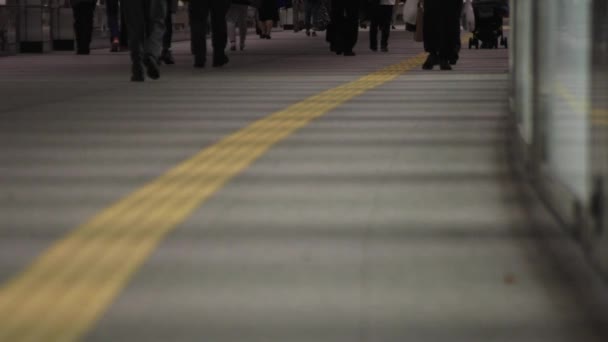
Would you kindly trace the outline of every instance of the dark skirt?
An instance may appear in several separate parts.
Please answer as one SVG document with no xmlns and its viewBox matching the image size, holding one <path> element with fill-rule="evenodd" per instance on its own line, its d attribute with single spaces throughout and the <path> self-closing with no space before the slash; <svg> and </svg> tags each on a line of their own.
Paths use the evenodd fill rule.
<svg viewBox="0 0 608 342">
<path fill-rule="evenodd" d="M 260 0 L 260 6 L 258 10 L 258 14 L 260 21 L 269 21 L 267 20 L 278 21 L 279 19 L 279 13 L 278 9 L 277 0 Z"/>
</svg>

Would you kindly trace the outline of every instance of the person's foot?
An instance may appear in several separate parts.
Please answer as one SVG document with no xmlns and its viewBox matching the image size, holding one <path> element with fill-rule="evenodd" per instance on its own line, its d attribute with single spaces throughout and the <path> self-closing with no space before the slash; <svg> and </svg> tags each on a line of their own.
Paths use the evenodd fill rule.
<svg viewBox="0 0 608 342">
<path fill-rule="evenodd" d="M 318 36 L 317 35 L 316 31 L 312 31 L 312 36 L 314 37 Z"/>
<path fill-rule="evenodd" d="M 86 48 L 82 48 L 84 49 L 78 49 L 76 53 L 78 55 L 89 55 L 90 53 L 90 49 Z"/>
<path fill-rule="evenodd" d="M 222 54 L 220 55 L 214 56 L 213 63 L 213 67 L 221 67 L 228 63 L 229 62 L 229 58 L 224 54 Z"/>
<path fill-rule="evenodd" d="M 384 52 L 388 52 L 388 47 L 387 46 L 383 46 L 382 48 L 381 46 L 381 51 Z"/>
<path fill-rule="evenodd" d="M 449 64 L 452 65 L 456 65 L 459 59 L 459 57 L 458 56 L 454 56 L 449 59 Z"/>
<path fill-rule="evenodd" d="M 236 51 L 237 49 L 235 44 L 233 43 L 231 43 L 230 50 L 232 51 Z"/>
<path fill-rule="evenodd" d="M 433 54 L 429 54 L 426 60 L 422 66 L 423 69 L 426 70 L 431 70 L 435 67 L 434 66 L 438 64 L 438 59 L 437 55 Z"/>
<path fill-rule="evenodd" d="M 139 64 L 133 64 L 132 66 L 132 70 L 131 81 L 134 82 L 143 82 L 145 79 L 144 75 L 144 71 L 142 65 L 138 63 Z"/>
<path fill-rule="evenodd" d="M 164 64 L 171 65 L 175 64 L 175 60 L 172 54 L 171 50 L 163 50 L 160 59 Z"/>
<path fill-rule="evenodd" d="M 355 52 L 351 50 L 352 51 L 346 51 L 344 52 L 344 56 L 356 56 Z"/>
<path fill-rule="evenodd" d="M 439 63 L 441 71 L 442 70 L 452 70 L 452 68 L 448 59 L 441 59 Z"/>
<path fill-rule="evenodd" d="M 393 25 L 392 24 L 391 29 L 395 30 L 396 28 L 397 27 Z"/>
<path fill-rule="evenodd" d="M 205 56 L 195 56 L 194 60 L 194 67 L 197 68 L 205 68 L 206 60 L 204 57 Z"/>
<path fill-rule="evenodd" d="M 245 47 L 244 44 L 241 44 L 239 48 L 241 52 L 242 51 L 243 51 Z"/>
<path fill-rule="evenodd" d="M 111 47 L 110 52 L 119 52 L 120 50 L 120 45 L 119 40 L 120 39 L 116 38 L 112 40 Z"/>
<path fill-rule="evenodd" d="M 147 55 L 144 59 L 144 65 L 146 68 L 146 72 L 149 78 L 156 80 L 160 78 L 160 72 L 159 63 L 156 57 L 155 57 L 151 55 Z"/>
<path fill-rule="evenodd" d="M 374 52 L 377 52 L 378 50 L 378 48 L 374 46 L 370 46 L 370 50 Z"/>
<path fill-rule="evenodd" d="M 271 35 L 270 34 L 266 34 L 268 35 L 265 35 L 265 38 L 269 40 L 271 39 Z"/>
<path fill-rule="evenodd" d="M 305 33 L 306 33 L 307 36 L 310 36 L 311 34 L 310 30 L 307 29 Z"/>
</svg>

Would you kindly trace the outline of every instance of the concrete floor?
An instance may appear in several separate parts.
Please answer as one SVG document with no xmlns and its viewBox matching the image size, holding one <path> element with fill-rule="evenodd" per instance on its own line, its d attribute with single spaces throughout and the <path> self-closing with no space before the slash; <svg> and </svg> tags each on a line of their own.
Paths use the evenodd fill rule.
<svg viewBox="0 0 608 342">
<path fill-rule="evenodd" d="M 162 242 L 83 340 L 91 341 L 400 341 L 604 341 L 606 288 L 583 261 L 577 247 L 511 172 L 508 154 L 508 58 L 506 50 L 464 51 L 455 72 L 413 70 L 344 104 L 280 142 L 208 200 Z M 92 216 L 228 134 L 300 100 L 418 54 L 421 48 L 405 32 L 394 32 L 389 54 L 373 53 L 365 49 L 367 33 L 362 31 L 357 58 L 329 55 L 324 40 L 284 31 L 267 42 L 251 36 L 245 52 L 231 53 L 231 64 L 220 70 L 193 70 L 187 42 L 176 44 L 177 65 L 163 68 L 161 81 L 136 84 L 128 83 L 128 55 L 96 51 L 89 57 L 60 54 L 0 58 L 0 247 L 0 282 L 13 278 L 54 242 Z"/>
</svg>

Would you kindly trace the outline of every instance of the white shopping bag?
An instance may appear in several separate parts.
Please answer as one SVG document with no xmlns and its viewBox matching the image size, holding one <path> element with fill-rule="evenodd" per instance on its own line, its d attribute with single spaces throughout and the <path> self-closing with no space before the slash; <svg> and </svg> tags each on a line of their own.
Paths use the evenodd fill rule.
<svg viewBox="0 0 608 342">
<path fill-rule="evenodd" d="M 472 1 L 468 0 L 469 1 L 465 1 L 463 9 L 465 20 L 466 25 L 465 28 L 467 31 L 472 32 L 475 30 L 475 17 L 473 8 L 472 3 Z"/>
<path fill-rule="evenodd" d="M 418 11 L 418 4 L 419 0 L 407 0 L 404 6 L 403 11 L 403 18 L 405 23 L 413 25 L 416 25 L 416 19 Z"/>
</svg>

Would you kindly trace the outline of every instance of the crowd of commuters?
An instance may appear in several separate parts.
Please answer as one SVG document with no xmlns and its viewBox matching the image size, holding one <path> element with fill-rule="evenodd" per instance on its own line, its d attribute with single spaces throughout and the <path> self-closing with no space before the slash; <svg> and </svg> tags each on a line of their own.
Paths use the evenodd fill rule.
<svg viewBox="0 0 608 342">
<path fill-rule="evenodd" d="M 213 67 L 222 67 L 230 61 L 225 52 L 229 42 L 231 51 L 237 51 L 237 30 L 239 38 L 238 50 L 244 50 L 247 35 L 249 6 L 256 8 L 257 31 L 261 39 L 271 39 L 272 28 L 279 19 L 279 6 L 292 6 L 294 31 L 305 30 L 306 36 L 317 36 L 317 30 L 325 30 L 330 51 L 342 56 L 356 56 L 354 49 L 358 40 L 359 28 L 368 22 L 370 30 L 369 47 L 372 51 L 388 52 L 390 32 L 396 21 L 399 5 L 408 1 L 414 1 L 424 8 L 424 50 L 430 54 L 422 68 L 429 70 L 438 64 L 442 70 L 450 70 L 452 65 L 456 64 L 460 47 L 460 22 L 463 0 L 181 0 L 187 4 L 191 38 L 191 51 L 194 57 L 194 67 L 203 69 L 206 65 L 208 32 L 211 37 Z M 135 82 L 145 81 L 145 75 L 152 79 L 160 78 L 160 64 L 175 64 L 171 49 L 173 27 L 172 16 L 178 8 L 178 0 L 100 0 L 105 3 L 112 53 L 129 49 L 132 65 L 131 80 Z M 93 18 L 97 0 L 72 0 L 77 54 L 89 54 L 93 25 Z"/>
</svg>

